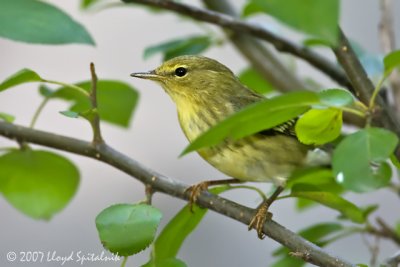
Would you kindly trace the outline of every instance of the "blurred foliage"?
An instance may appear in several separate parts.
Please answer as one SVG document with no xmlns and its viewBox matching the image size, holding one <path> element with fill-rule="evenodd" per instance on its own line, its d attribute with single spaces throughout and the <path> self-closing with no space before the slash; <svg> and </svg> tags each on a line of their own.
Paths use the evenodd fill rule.
<svg viewBox="0 0 400 267">
<path fill-rule="evenodd" d="M 27 148 L 23 150 L 13 150 L 0 156 L 0 191 L 7 201 L 20 211 L 33 218 L 49 220 L 54 214 L 62 210 L 69 202 L 75 194 L 78 188 L 80 177 L 77 167 L 71 162 L 63 156 L 48 151 L 32 150 Z"/>
<path fill-rule="evenodd" d="M 273 92 L 275 89 L 272 85 L 261 76 L 255 69 L 251 68 L 248 68 L 244 70 L 238 75 L 239 80 L 245 85 L 252 90 L 256 92 L 261 94 L 265 94 Z"/>
<path fill-rule="evenodd" d="M 94 41 L 90 35 L 82 25 L 75 21 L 69 16 L 61 10 L 50 4 L 41 1 L 33 0 L 1 0 L 0 19 L 0 36 L 10 39 L 29 43 L 50 44 L 60 44 L 77 43 L 94 45 Z"/>
<path fill-rule="evenodd" d="M 148 47 L 144 51 L 143 57 L 146 59 L 158 53 L 163 54 L 163 61 L 179 56 L 184 55 L 194 55 L 199 54 L 205 51 L 212 43 L 212 39 L 208 36 L 190 36 L 183 38 L 174 40 Z"/>
<path fill-rule="evenodd" d="M 279 0 L 271 0 L 267 1 L 261 0 L 249 0 L 247 4 L 244 8 L 243 13 L 246 16 L 256 13 L 262 13 L 270 15 L 287 25 L 293 28 L 318 37 L 328 42 L 332 45 L 336 45 L 338 38 L 339 3 L 339 0 L 326 0 L 322 1 L 318 0 L 304 0 L 300 2 L 297 0 L 287 0 L 283 1 Z"/>
</svg>

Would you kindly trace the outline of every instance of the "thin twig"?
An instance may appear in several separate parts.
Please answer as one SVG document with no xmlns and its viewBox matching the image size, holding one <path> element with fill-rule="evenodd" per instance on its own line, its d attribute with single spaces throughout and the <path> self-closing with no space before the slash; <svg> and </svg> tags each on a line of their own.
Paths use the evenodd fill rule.
<svg viewBox="0 0 400 267">
<path fill-rule="evenodd" d="M 397 245 L 400 246 L 400 236 L 389 226 L 381 219 L 377 217 L 377 221 L 380 227 L 381 228 L 378 228 L 372 225 L 368 224 L 366 228 L 364 229 L 360 229 L 361 231 L 359 232 L 362 232 L 370 234 L 381 238 L 386 238 L 390 240 Z"/>
<path fill-rule="evenodd" d="M 151 185 L 153 190 L 160 192 L 182 199 L 188 199 L 189 193 L 185 191 L 188 186 L 176 180 L 162 175 L 145 167 L 133 159 L 115 150 L 104 143 L 94 146 L 92 143 L 68 137 L 37 130 L 0 121 L 0 135 L 11 139 L 15 139 L 66 151 L 99 160 L 108 164 L 124 172 L 146 184 Z M 333 267 L 354 267 L 352 264 L 331 254 L 287 229 L 273 220 L 270 220 L 265 223 L 263 230 L 265 234 L 293 251 L 307 255 L 307 261 L 318 266 Z M 221 197 L 205 192 L 200 194 L 197 203 L 201 206 L 207 208 L 248 225 L 256 210 L 241 205 Z"/>
<path fill-rule="evenodd" d="M 145 200 L 146 204 L 151 205 L 152 203 L 152 196 L 153 198 L 154 191 L 151 185 L 147 184 L 146 186 L 145 184 L 145 195 L 146 199 Z M 155 179 L 155 177 L 151 178 L 154 179 Z"/>
<path fill-rule="evenodd" d="M 273 45 L 278 51 L 289 53 L 303 59 L 321 71 L 340 84 L 346 87 L 353 92 L 352 84 L 350 82 L 343 71 L 330 61 L 305 47 L 292 42 L 271 32 L 264 27 L 250 22 L 246 22 L 228 15 L 213 11 L 199 8 L 173 1 L 167 0 L 121 0 L 126 3 L 133 3 L 156 7 L 175 12 L 182 15 L 188 16 L 196 20 L 218 25 L 226 29 L 229 29 L 235 32 L 245 33 L 266 41 Z"/>
<path fill-rule="evenodd" d="M 392 0 L 380 0 L 381 20 L 380 18 L 379 27 L 379 31 L 381 46 L 384 53 L 388 53 L 394 50 L 395 48 L 395 35 L 393 25 L 393 13 L 394 9 L 393 2 Z"/>
<path fill-rule="evenodd" d="M 373 244 L 368 240 L 366 235 L 365 234 L 361 234 L 362 241 L 369 251 L 371 256 L 370 259 L 370 264 L 371 266 L 375 266 L 376 265 L 377 257 L 377 253 L 379 253 L 379 247 L 376 246 L 376 242 Z M 375 236 L 375 242 L 377 239 L 378 241 L 378 236 Z"/>
<path fill-rule="evenodd" d="M 92 127 L 93 133 L 93 143 L 96 144 L 100 144 L 104 142 L 101 134 L 100 123 L 100 119 L 98 110 L 97 99 L 97 80 L 98 82 L 97 76 L 95 71 L 95 67 L 93 63 L 90 63 L 91 81 L 90 99 L 92 107 L 92 112 L 93 116 L 90 118 L 90 122 Z"/>
<path fill-rule="evenodd" d="M 391 267 L 398 267 L 400 264 L 400 251 L 398 251 L 398 252 L 394 254 L 394 255 L 390 257 L 386 260 L 386 265 L 384 266 Z"/>
<path fill-rule="evenodd" d="M 393 240 L 396 244 L 400 246 L 400 237 L 395 230 L 386 223 L 382 218 L 378 217 L 376 220 L 379 226 L 381 227 L 382 231 L 383 232 Z"/>
</svg>

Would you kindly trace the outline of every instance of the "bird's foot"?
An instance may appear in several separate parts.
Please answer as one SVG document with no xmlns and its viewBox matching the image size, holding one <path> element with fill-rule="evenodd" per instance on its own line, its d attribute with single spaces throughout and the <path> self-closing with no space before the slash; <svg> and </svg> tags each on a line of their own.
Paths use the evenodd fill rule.
<svg viewBox="0 0 400 267">
<path fill-rule="evenodd" d="M 210 180 L 201 182 L 197 184 L 191 186 L 186 189 L 185 192 L 190 192 L 189 199 L 189 206 L 191 211 L 193 212 L 193 204 L 196 203 L 198 197 L 202 192 L 207 190 L 210 186 L 221 185 L 235 183 L 240 183 L 244 182 L 238 179 L 232 178 L 233 179 L 215 180 Z"/>
<path fill-rule="evenodd" d="M 209 181 L 205 181 L 188 187 L 185 191 L 186 192 L 190 192 L 189 199 L 189 207 L 191 212 L 193 212 L 193 204 L 195 204 L 199 195 L 204 191 L 206 191 L 210 185 L 210 183 Z"/>
<path fill-rule="evenodd" d="M 263 227 L 266 221 L 272 219 L 272 215 L 273 214 L 268 211 L 269 207 L 270 206 L 265 204 L 267 203 L 262 203 L 260 207 L 257 209 L 256 213 L 249 224 L 248 228 L 249 232 L 251 229 L 255 229 L 257 232 L 257 234 L 260 239 L 264 239 L 265 238 L 265 234 L 263 232 Z"/>
</svg>

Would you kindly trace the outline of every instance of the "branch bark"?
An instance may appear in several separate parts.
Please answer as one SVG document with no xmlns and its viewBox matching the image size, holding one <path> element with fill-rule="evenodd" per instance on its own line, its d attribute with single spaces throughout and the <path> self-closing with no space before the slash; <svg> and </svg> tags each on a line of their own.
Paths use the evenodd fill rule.
<svg viewBox="0 0 400 267">
<path fill-rule="evenodd" d="M 169 10 L 182 15 L 190 17 L 197 20 L 221 26 L 222 28 L 231 30 L 235 32 L 247 34 L 266 41 L 273 45 L 278 51 L 289 53 L 303 59 L 321 71 L 341 85 L 346 87 L 353 93 L 353 87 L 343 71 L 330 61 L 307 48 L 296 44 L 288 40 L 269 31 L 263 27 L 254 23 L 246 22 L 228 15 L 213 11 L 199 8 L 184 4 L 168 0 L 120 0 L 126 3 L 134 3 Z"/>
<path fill-rule="evenodd" d="M 187 201 L 189 193 L 185 191 L 187 185 L 158 173 L 142 165 L 138 162 L 115 150 L 111 147 L 104 143 L 100 143 L 96 144 L 68 137 L 37 130 L 0 121 L 0 135 L 10 139 L 36 144 L 61 150 L 92 158 L 101 161 L 118 169 L 139 180 L 156 192 L 161 192 Z M 283 226 L 272 220 L 270 220 L 264 225 L 263 232 L 268 236 L 291 250 L 292 252 L 307 255 L 307 261 L 318 266 L 331 267 L 346 267 L 355 266 L 348 262 L 330 254 L 324 250 L 287 229 Z M 205 192 L 198 197 L 198 204 L 203 207 L 210 209 L 216 212 L 248 225 L 256 210 L 241 205 L 221 197 Z"/>
</svg>

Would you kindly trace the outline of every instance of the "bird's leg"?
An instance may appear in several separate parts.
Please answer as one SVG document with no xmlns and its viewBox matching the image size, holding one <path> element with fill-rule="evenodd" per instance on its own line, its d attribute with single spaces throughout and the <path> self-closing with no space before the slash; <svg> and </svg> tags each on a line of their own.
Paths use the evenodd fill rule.
<svg viewBox="0 0 400 267">
<path fill-rule="evenodd" d="M 268 210 L 271 204 L 276 200 L 280 193 L 284 190 L 284 186 L 278 186 L 272 195 L 258 206 L 256 213 L 249 224 L 248 228 L 249 230 L 254 229 L 257 231 L 258 236 L 260 239 L 264 239 L 266 237 L 263 233 L 263 227 L 266 221 L 271 219 L 273 214 L 268 211 Z"/>
<path fill-rule="evenodd" d="M 211 186 L 227 184 L 236 183 L 242 183 L 244 182 L 238 179 L 225 179 L 223 180 L 207 180 L 191 186 L 186 189 L 185 192 L 190 192 L 189 198 L 189 202 L 190 210 L 193 211 L 193 205 L 197 200 L 198 196 L 202 193 L 201 192 L 206 190 Z"/>
</svg>

